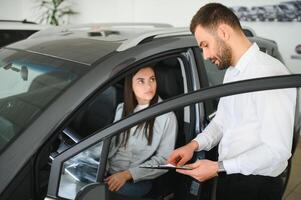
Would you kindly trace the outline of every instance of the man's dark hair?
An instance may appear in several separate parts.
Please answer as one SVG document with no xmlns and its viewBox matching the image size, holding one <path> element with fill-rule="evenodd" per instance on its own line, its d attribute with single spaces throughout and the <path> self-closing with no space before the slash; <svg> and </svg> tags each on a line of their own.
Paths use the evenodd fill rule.
<svg viewBox="0 0 301 200">
<path fill-rule="evenodd" d="M 219 24 L 224 23 L 237 30 L 242 30 L 239 20 L 235 14 L 227 7 L 221 4 L 217 3 L 209 3 L 199 9 L 197 13 L 194 16 L 191 21 L 190 27 L 190 31 L 194 34 L 197 26 L 200 25 L 204 28 L 211 30 L 216 30 Z"/>
</svg>

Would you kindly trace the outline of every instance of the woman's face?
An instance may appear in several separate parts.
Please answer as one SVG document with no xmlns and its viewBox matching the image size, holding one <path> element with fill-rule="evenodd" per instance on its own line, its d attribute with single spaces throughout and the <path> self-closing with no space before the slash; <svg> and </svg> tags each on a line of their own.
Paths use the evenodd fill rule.
<svg viewBox="0 0 301 200">
<path fill-rule="evenodd" d="M 140 69 L 133 77 L 132 80 L 132 85 L 133 91 L 136 97 L 137 101 L 139 105 L 149 104 L 152 98 L 155 96 L 157 87 L 156 79 L 155 74 L 152 68 L 148 67 Z"/>
</svg>

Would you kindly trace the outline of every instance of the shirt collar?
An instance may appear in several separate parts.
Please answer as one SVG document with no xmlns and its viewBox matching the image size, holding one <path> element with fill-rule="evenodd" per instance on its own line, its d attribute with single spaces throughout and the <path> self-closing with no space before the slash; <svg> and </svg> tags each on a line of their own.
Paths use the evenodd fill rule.
<svg viewBox="0 0 301 200">
<path fill-rule="evenodd" d="M 236 75 L 237 74 L 243 71 L 247 66 L 250 61 L 254 58 L 256 54 L 259 50 L 258 44 L 254 43 L 248 49 L 241 57 L 238 61 L 236 65 L 237 66 L 231 66 L 229 67 L 229 71 Z"/>
<path fill-rule="evenodd" d="M 139 111 L 148 107 L 150 105 L 148 104 L 144 104 L 142 105 L 138 104 L 135 109 L 135 111 Z"/>
<path fill-rule="evenodd" d="M 149 107 L 149 104 L 145 104 L 141 105 L 137 104 L 136 108 L 133 110 L 136 112 L 146 108 Z M 158 95 L 158 102 L 161 102 L 162 100 Z"/>
</svg>

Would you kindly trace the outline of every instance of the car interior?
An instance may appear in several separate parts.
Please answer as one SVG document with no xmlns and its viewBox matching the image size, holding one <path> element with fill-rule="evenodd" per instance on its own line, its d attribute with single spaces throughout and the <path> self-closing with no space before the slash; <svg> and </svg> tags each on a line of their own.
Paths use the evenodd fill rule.
<svg viewBox="0 0 301 200">
<path fill-rule="evenodd" d="M 118 104 L 122 102 L 123 90 L 123 79 L 101 92 L 95 95 L 75 113 L 64 128 L 58 133 L 56 137 L 51 139 L 50 145 L 45 145 L 39 154 L 37 161 L 38 179 L 39 184 L 37 189 L 43 197 L 46 193 L 50 170 L 51 163 L 54 157 L 73 145 L 79 142 L 96 131 L 100 130 L 109 125 L 114 121 L 115 110 Z M 185 84 L 184 79 L 185 73 L 183 65 L 177 57 L 173 57 L 163 59 L 155 63 L 156 78 L 158 87 L 158 94 L 163 100 L 185 93 Z M 174 171 L 169 172 L 153 180 L 154 184 L 151 192 L 145 198 L 157 199 L 170 198 L 176 197 L 180 199 L 184 198 L 190 186 L 190 179 L 180 175 Z M 91 166 L 90 170 L 87 168 L 87 161 L 77 160 L 80 164 L 73 165 L 65 168 L 65 171 L 73 177 L 75 182 L 83 181 L 87 184 L 93 182 L 91 175 L 96 177 L 98 159 L 96 157 L 96 165 Z M 178 121 L 178 131 L 176 147 L 179 147 L 185 144 L 187 139 L 184 133 L 194 131 L 194 124 L 184 119 L 184 108 L 174 110 Z M 47 154 L 50 156 L 46 161 L 45 157 Z M 84 179 L 77 176 L 84 176 Z M 82 173 L 77 173 L 80 169 Z"/>
<path fill-rule="evenodd" d="M 37 154 L 35 161 L 36 174 L 34 177 L 38 184 L 36 184 L 35 193 L 40 195 L 37 199 L 43 199 L 46 194 L 49 178 L 51 163 L 54 157 L 94 133 L 113 123 L 116 106 L 123 101 L 123 78 L 114 83 L 102 92 L 98 92 L 94 95 L 76 111 L 72 115 L 55 135 L 55 136 L 46 142 Z M 155 62 L 156 77 L 158 85 L 158 94 L 163 100 L 168 99 L 187 92 L 189 83 L 187 83 L 189 72 L 181 61 L 180 57 L 174 56 L 160 59 Z M 40 103 L 46 104 L 50 100 L 68 85 L 72 80 L 69 74 L 65 74 L 58 71 L 54 71 L 36 77 L 32 82 L 28 90 L 30 95 L 24 94 L 18 95 L 18 98 L 13 101 L 8 99 L 1 100 L 0 105 L 9 102 L 16 106 L 23 104 L 27 102 L 38 107 Z M 152 190 L 145 198 L 156 199 L 195 199 L 199 194 L 200 184 L 193 182 L 191 178 L 177 174 L 173 170 L 153 180 L 154 182 Z M 190 106 L 190 111 L 186 112 L 184 107 L 173 111 L 175 112 L 178 122 L 178 131 L 176 147 L 180 147 L 192 139 L 188 137 L 195 133 L 195 125 L 192 119 L 194 114 L 193 106 Z M 94 181 L 97 171 L 97 166 L 99 162 L 98 158 L 93 158 L 96 162 L 90 166 L 91 163 L 77 160 L 79 168 L 83 173 L 72 172 L 77 168 L 66 167 L 66 172 L 73 175 L 74 182 L 84 182 L 85 185 Z M 216 68 L 207 64 L 205 67 L 209 77 L 215 77 L 209 81 L 212 86 L 220 83 L 223 77 L 223 73 L 218 76 L 213 76 L 217 73 L 211 70 Z M 217 159 L 216 149 L 206 154 L 206 158 Z M 290 164 L 287 169 L 283 174 L 284 185 L 287 183 L 287 178 L 290 168 Z M 213 184 L 206 184 L 202 186 L 202 192 L 206 191 L 206 186 L 211 188 Z M 19 78 L 26 79 L 26 74 L 22 73 Z M 295 146 L 297 137 L 294 137 L 293 153 Z M 7 112 L 7 120 L 13 113 Z M 187 112 L 190 116 L 191 121 L 186 119 Z M 0 126 L 3 126 L 4 121 L 0 119 Z M 209 188 L 208 191 L 213 191 Z"/>
<path fill-rule="evenodd" d="M 102 92 L 99 92 L 91 97 L 91 99 L 76 111 L 59 132 L 44 145 L 37 154 L 35 161 L 36 176 L 34 176 L 36 183 L 35 193 L 41 195 L 36 199 L 43 199 L 46 194 L 48 184 L 51 165 L 53 158 L 65 150 L 79 142 L 88 136 L 102 129 L 111 124 L 114 120 L 114 116 L 117 105 L 123 101 L 123 78 L 115 83 Z M 163 100 L 171 98 L 184 93 L 187 91 L 186 77 L 188 73 L 178 57 L 169 57 L 160 60 L 155 63 L 156 77 L 158 85 L 158 91 L 159 95 Z M 194 183 L 191 178 L 177 174 L 173 170 L 153 180 L 154 182 L 152 190 L 145 198 L 150 199 L 194 199 L 197 194 L 192 197 L 191 192 L 195 186 L 199 189 L 200 185 L 193 186 Z M 29 97 L 31 103 L 37 105 L 43 101 L 49 101 L 49 96 L 56 96 L 58 89 L 61 90 L 72 81 L 68 75 L 58 71 L 44 74 L 34 79 L 29 88 L 31 95 L 19 95 L 18 101 L 23 100 L 27 102 Z M 178 131 L 176 147 L 181 147 L 193 138 L 187 138 L 188 134 L 195 132 L 195 125 L 193 122 L 185 119 L 185 108 L 174 110 L 178 121 Z M 80 163 L 86 170 L 79 174 L 73 176 L 75 182 L 85 182 L 85 184 L 91 183 L 93 179 L 83 179 L 79 176 L 86 176 L 95 177 L 97 172 L 94 165 L 90 165 L 88 170 L 86 163 Z M 287 178 L 290 168 L 290 164 L 287 169 L 283 174 L 285 185 L 287 182 Z M 216 158 L 216 149 L 205 156 L 208 158 Z M 295 148 L 298 134 L 294 134 L 293 153 Z M 212 80 L 213 85 L 221 80 Z M 12 113 L 7 112 L 8 119 Z M 206 185 L 201 190 L 206 191 Z M 41 93 L 49 95 L 40 96 Z M 37 102 L 35 97 L 40 98 Z M 12 102 L 14 105 L 21 104 Z M 195 112 L 190 110 L 190 114 Z M 209 187 L 213 186 L 208 184 Z M 96 161 L 99 162 L 96 157 Z"/>
<path fill-rule="evenodd" d="M 6 137 L 5 140 L 0 139 L 0 143 L 7 144 L 9 140 L 13 140 L 13 137 L 17 136 L 20 132 L 26 125 L 30 120 L 34 119 L 36 115 L 40 113 L 43 107 L 49 103 L 55 96 L 59 94 L 64 87 L 70 83 L 71 79 L 69 79 L 68 74 L 61 72 L 51 72 L 41 75 L 37 76 L 31 83 L 27 91 L 23 93 L 1 99 L 0 106 L 4 114 L 2 119 L 0 119 L 0 128 L 7 131 L 1 135 Z M 36 179 L 39 184 L 37 187 L 37 192 L 41 195 L 40 200 L 44 194 L 45 197 L 50 169 L 50 167 L 48 164 L 48 153 L 50 150 L 43 149 L 41 153 L 37 157 L 35 162 L 39 164 L 36 167 L 36 171 L 38 171 L 38 176 L 31 176 L 27 178 L 28 182 L 33 181 L 31 180 Z M 18 112 L 21 108 L 23 112 Z M 28 188 L 24 187 L 24 190 L 28 190 Z M 20 194 L 24 194 L 21 191 Z M 6 122 L 5 124 L 2 122 Z"/>
<path fill-rule="evenodd" d="M 90 100 L 75 112 L 62 129 L 54 138 L 43 147 L 37 157 L 36 162 L 38 184 L 36 189 L 41 196 L 41 198 L 45 197 L 48 185 L 51 162 L 56 156 L 95 132 L 100 130 L 113 123 L 116 106 L 123 101 L 123 78 L 103 91 L 92 96 Z M 196 199 L 202 195 L 212 196 L 212 187 L 214 188 L 214 180 L 210 181 L 206 184 L 201 184 L 194 181 L 189 177 L 180 175 L 171 170 L 165 174 L 153 180 L 153 188 L 143 199 Z M 185 93 L 185 83 L 185 70 L 178 57 L 172 57 L 160 60 L 155 63 L 156 77 L 158 88 L 157 88 L 159 96 L 164 100 Z M 88 184 L 94 183 L 97 172 L 97 167 L 99 164 L 99 156 L 101 151 L 99 151 L 97 156 L 90 152 L 90 159 L 73 159 L 63 170 L 72 177 L 73 181 L 81 187 Z M 176 148 L 182 146 L 193 138 L 187 138 L 187 133 L 195 132 L 195 127 L 194 122 L 185 120 L 185 108 L 174 110 L 178 121 L 178 133 L 177 137 Z M 217 149 L 206 153 L 206 158 L 215 160 L 217 157 Z M 114 194 L 110 199 L 129 199 L 126 197 L 122 197 Z M 202 194 L 200 194 L 200 187 L 202 187 Z M 80 188 L 78 189 L 74 195 L 78 192 Z M 211 193 L 207 193 L 206 191 L 211 191 Z"/>
<path fill-rule="evenodd" d="M 6 97 L 0 99 L 0 108 L 4 114 L 0 118 L 0 122 L 1 130 L 5 130 L 0 137 L 0 147 L 1 149 L 6 145 L 23 130 L 32 119 L 38 114 L 42 111 L 43 106 L 49 104 L 51 100 L 63 90 L 72 80 L 67 73 L 61 72 L 50 72 L 37 76 L 32 80 L 28 80 L 28 73 L 33 76 L 30 69 L 29 73 L 26 65 L 23 65 L 20 70 L 14 67 L 12 63 L 8 63 L 10 64 L 5 66 L 5 70 L 10 70 L 16 72 L 15 76 L 11 76 L 12 78 L 11 88 L 8 90 L 14 95 Z M 23 82 L 28 82 L 28 89 L 22 86 Z M 20 110 L 24 112 L 17 112 Z"/>
</svg>

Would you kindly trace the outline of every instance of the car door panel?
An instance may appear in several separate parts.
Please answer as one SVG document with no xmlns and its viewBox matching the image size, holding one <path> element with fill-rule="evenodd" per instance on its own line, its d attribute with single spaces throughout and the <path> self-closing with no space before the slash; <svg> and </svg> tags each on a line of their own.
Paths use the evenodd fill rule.
<svg viewBox="0 0 301 200">
<path fill-rule="evenodd" d="M 174 109 L 195 103 L 204 101 L 208 99 L 254 91 L 273 89 L 293 87 L 301 87 L 301 75 L 286 75 L 288 76 L 283 76 L 263 78 L 252 80 L 241 81 L 222 85 L 211 88 L 207 88 L 186 94 L 181 95 L 178 97 L 159 103 L 143 111 L 121 120 L 108 127 L 67 150 L 55 158 L 52 165 L 50 180 L 48 191 L 48 195 L 56 197 L 58 185 L 58 178 L 61 173 L 61 167 L 63 162 L 90 146 L 96 143 L 94 142 L 112 137 L 121 132 L 150 118 L 157 116 Z M 102 175 L 99 180 L 102 180 Z"/>
</svg>

